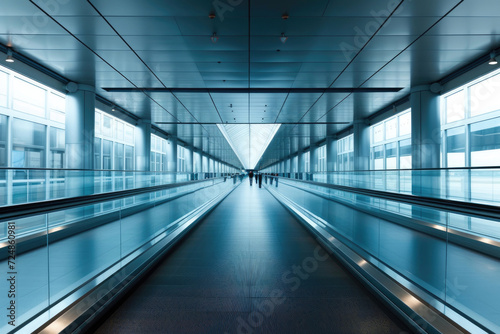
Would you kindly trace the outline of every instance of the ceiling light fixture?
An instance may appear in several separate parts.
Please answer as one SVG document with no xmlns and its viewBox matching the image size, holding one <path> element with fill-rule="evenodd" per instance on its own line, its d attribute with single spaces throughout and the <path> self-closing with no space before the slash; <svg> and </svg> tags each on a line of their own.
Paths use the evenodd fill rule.
<svg viewBox="0 0 500 334">
<path fill-rule="evenodd" d="M 284 35 L 286 34 L 282 33 L 280 39 L 283 44 L 287 41 L 288 37 Z"/>
<path fill-rule="evenodd" d="M 8 48 L 7 51 L 7 56 L 5 60 L 7 62 L 12 63 L 14 62 L 13 53 L 11 48 Z"/>
<path fill-rule="evenodd" d="M 211 40 L 214 44 L 215 43 L 217 42 L 219 38 L 215 32 L 214 32 L 212 36 L 211 35 Z"/>
<path fill-rule="evenodd" d="M 497 65 L 498 63 L 498 62 L 495 57 L 496 57 L 496 55 L 494 51 L 493 50 L 490 54 L 490 59 L 488 63 L 490 65 Z"/>
</svg>

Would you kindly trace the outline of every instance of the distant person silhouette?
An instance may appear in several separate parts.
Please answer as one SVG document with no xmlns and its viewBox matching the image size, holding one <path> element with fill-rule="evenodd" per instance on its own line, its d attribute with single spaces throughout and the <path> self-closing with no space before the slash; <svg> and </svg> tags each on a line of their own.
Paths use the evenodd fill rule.
<svg viewBox="0 0 500 334">
<path fill-rule="evenodd" d="M 248 175 L 249 175 L 249 178 L 250 186 L 252 186 L 253 178 L 254 174 L 253 171 L 250 171 Z"/>
<path fill-rule="evenodd" d="M 262 173 L 259 173 L 258 178 L 259 188 L 262 188 Z"/>
</svg>

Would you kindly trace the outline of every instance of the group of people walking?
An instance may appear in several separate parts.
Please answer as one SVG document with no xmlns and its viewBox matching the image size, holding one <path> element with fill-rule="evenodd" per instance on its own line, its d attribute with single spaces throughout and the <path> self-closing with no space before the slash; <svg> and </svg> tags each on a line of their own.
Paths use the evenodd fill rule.
<svg viewBox="0 0 500 334">
<path fill-rule="evenodd" d="M 249 177 L 250 186 L 252 186 L 254 177 L 255 177 L 255 184 L 259 186 L 260 189 L 262 186 L 263 177 L 265 177 L 265 182 L 267 183 L 268 174 L 264 175 L 261 173 L 255 172 L 254 174 L 254 171 L 249 171 L 248 175 Z M 271 185 L 274 177 L 274 176 L 275 175 L 271 174 L 270 175 L 269 174 Z M 276 186 L 277 184 L 277 178 L 276 180 Z M 276 174 L 275 174 L 276 176 L 278 175 Z"/>
</svg>

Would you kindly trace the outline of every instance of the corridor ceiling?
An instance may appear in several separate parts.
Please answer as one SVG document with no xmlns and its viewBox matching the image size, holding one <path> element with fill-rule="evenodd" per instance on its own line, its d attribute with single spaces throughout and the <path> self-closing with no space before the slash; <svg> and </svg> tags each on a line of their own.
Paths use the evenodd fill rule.
<svg viewBox="0 0 500 334">
<path fill-rule="evenodd" d="M 262 167 L 316 143 L 351 126 L 354 120 L 368 117 L 408 95 L 411 86 L 435 82 L 471 61 L 487 54 L 500 45 L 500 0 L 490 0 L 262 0 L 0 0 L 0 43 L 75 82 L 95 86 L 97 94 L 141 118 L 149 119 L 160 128 L 185 142 L 237 166 L 242 165 L 216 124 L 282 124 L 260 162 Z M 287 39 L 284 44 L 280 39 L 283 34 Z"/>
</svg>

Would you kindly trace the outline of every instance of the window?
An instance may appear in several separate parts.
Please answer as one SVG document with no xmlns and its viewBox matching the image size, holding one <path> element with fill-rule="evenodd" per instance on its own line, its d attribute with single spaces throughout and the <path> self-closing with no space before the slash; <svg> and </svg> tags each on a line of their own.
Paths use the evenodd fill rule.
<svg viewBox="0 0 500 334">
<path fill-rule="evenodd" d="M 451 129 L 446 130 L 446 148 L 447 156 L 446 154 L 447 164 L 448 167 L 464 167 L 466 162 L 465 157 L 465 128 L 462 126 Z"/>
<path fill-rule="evenodd" d="M 484 166 L 500 166 L 500 118 L 476 123 L 470 125 L 471 141 L 470 145 L 471 149 L 470 163 L 471 167 Z"/>
<path fill-rule="evenodd" d="M 30 82 L 26 79 L 17 77 L 14 77 L 13 94 L 13 109 L 15 110 L 44 118 L 46 117 L 46 90 L 42 87 Z"/>
<path fill-rule="evenodd" d="M 456 121 L 461 120 L 465 118 L 465 98 L 464 91 L 462 90 L 458 92 L 448 96 L 445 98 L 446 108 L 446 121 L 449 123 Z"/>
<path fill-rule="evenodd" d="M 405 140 L 401 140 L 399 143 L 399 157 L 400 169 L 411 169 L 412 167 L 412 158 L 411 143 L 411 139 L 407 139 Z"/>
<path fill-rule="evenodd" d="M 8 133 L 7 128 L 7 123 L 8 117 L 3 115 L 0 115 L 0 167 L 7 167 L 7 137 Z"/>
<path fill-rule="evenodd" d="M 66 116 L 65 110 L 66 106 L 65 105 L 65 97 L 58 94 L 56 94 L 52 92 L 49 96 L 49 108 L 50 116 L 49 114 L 50 119 L 56 122 L 63 124 L 65 124 L 65 114 Z"/>
<path fill-rule="evenodd" d="M 197 152 L 193 152 L 193 173 L 197 173 L 201 172 L 199 166 L 201 166 L 201 157 L 199 153 Z"/>
<path fill-rule="evenodd" d="M 411 168 L 411 110 L 406 110 L 400 113 L 374 125 L 371 128 L 371 138 L 370 142 L 371 150 L 370 158 L 371 162 L 371 168 L 376 170 L 385 169 L 407 169 Z"/>
<path fill-rule="evenodd" d="M 0 167 L 16 167 L 22 169 L 0 177 L 0 204 L 10 204 L 25 203 L 29 201 L 37 201 L 62 196 L 54 184 L 60 182 L 58 173 L 47 173 L 34 170 L 27 172 L 21 168 L 65 168 L 65 95 L 53 89 L 4 67 L 0 66 Z M 10 184 L 11 194 L 7 192 L 6 184 Z"/>
<path fill-rule="evenodd" d="M 304 157 L 304 164 L 305 168 L 304 172 L 306 173 L 310 173 L 310 151 L 306 151 L 308 152 L 303 153 Z"/>
<path fill-rule="evenodd" d="M 317 171 L 320 172 L 326 172 L 326 145 L 325 145 L 318 147 L 318 167 Z"/>
<path fill-rule="evenodd" d="M 100 110 L 96 109 L 95 114 L 95 128 L 94 151 L 94 169 L 134 170 L 134 149 L 135 145 L 134 138 L 134 126 L 127 123 L 119 119 Z"/>
<path fill-rule="evenodd" d="M 65 131 L 62 129 L 60 129 L 53 127 L 50 130 L 50 168 L 64 168 L 65 150 Z"/>
<path fill-rule="evenodd" d="M 337 143 L 337 170 L 344 171 L 353 170 L 354 166 L 354 138 L 353 134 L 352 134 L 338 140 Z"/>
<path fill-rule="evenodd" d="M 7 107 L 8 101 L 8 82 L 9 74 L 0 70 L 0 106 L 3 107 Z"/>
<path fill-rule="evenodd" d="M 152 134 L 151 137 L 151 152 L 150 171 L 165 171 L 167 168 L 167 154 L 166 156 L 167 141 L 159 136 Z"/>
<path fill-rule="evenodd" d="M 470 111 L 470 116 L 472 117 L 498 110 L 500 109 L 500 102 L 498 98 L 500 91 L 500 75 L 497 74 L 489 78 L 474 84 L 469 87 L 470 101 L 471 110 Z"/>
<path fill-rule="evenodd" d="M 500 101 L 498 97 L 500 93 L 500 72 L 498 70 L 462 86 L 442 96 L 441 105 L 444 110 L 443 114 L 442 129 L 443 138 L 442 153 L 443 158 L 442 163 L 443 167 L 467 167 L 496 166 L 500 165 L 500 118 Z"/>
<path fill-rule="evenodd" d="M 185 163 L 186 150 L 183 146 L 177 145 L 177 155 L 178 153 L 177 160 L 177 171 L 180 172 L 186 172 L 186 161 Z M 214 168 L 216 166 L 215 164 Z"/>
<path fill-rule="evenodd" d="M 65 168 L 65 95 L 61 93 L 4 67 L 0 66 L 0 166 L 4 167 Z M 12 125 L 9 139 L 8 124 Z M 7 146 L 10 138 L 11 145 Z M 10 158 L 10 166 L 7 165 Z"/>
<path fill-rule="evenodd" d="M 45 167 L 45 150 L 46 126 L 44 125 L 31 122 L 19 119 L 14 119 L 12 126 L 12 140 L 13 144 L 12 155 L 12 167 L 19 167 L 38 168 Z"/>
</svg>

